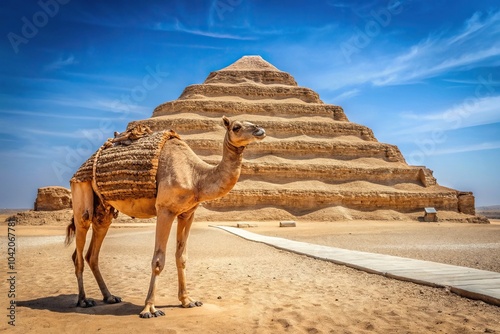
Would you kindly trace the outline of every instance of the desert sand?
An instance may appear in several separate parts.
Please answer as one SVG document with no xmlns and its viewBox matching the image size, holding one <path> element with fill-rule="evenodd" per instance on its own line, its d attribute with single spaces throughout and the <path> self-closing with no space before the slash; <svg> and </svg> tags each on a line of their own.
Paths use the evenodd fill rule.
<svg viewBox="0 0 500 334">
<path fill-rule="evenodd" d="M 76 308 L 77 288 L 71 256 L 75 246 L 64 247 L 64 226 L 16 226 L 16 310 L 15 327 L 8 325 L 8 306 L 7 261 L 5 255 L 0 266 L 2 274 L 1 308 L 5 313 L 0 324 L 0 330 L 16 331 L 26 333 L 134 333 L 138 332 L 165 333 L 476 333 L 500 333 L 500 307 L 460 297 L 445 290 L 387 278 L 280 250 L 264 245 L 247 241 L 210 226 L 217 223 L 196 222 L 189 240 L 188 286 L 193 296 L 204 302 L 202 308 L 180 309 L 177 297 L 177 278 L 173 253 L 175 244 L 174 235 L 170 238 L 167 266 L 161 276 L 158 288 L 157 303 L 165 312 L 167 316 L 150 319 L 139 318 L 149 282 L 154 236 L 154 223 L 117 223 L 112 225 L 101 252 L 101 269 L 111 292 L 123 298 L 120 304 L 108 305 L 102 304 L 99 290 L 88 267 L 84 270 L 87 296 L 97 299 L 97 307 L 84 309 Z M 423 223 L 404 221 L 350 221 L 325 223 L 299 222 L 297 228 L 279 228 L 277 222 L 259 222 L 253 232 L 344 248 L 371 251 L 499 271 L 500 243 L 500 222 L 493 220 L 491 225 L 444 223 Z M 2 254 L 6 254 L 7 225 L 1 223 Z"/>
</svg>

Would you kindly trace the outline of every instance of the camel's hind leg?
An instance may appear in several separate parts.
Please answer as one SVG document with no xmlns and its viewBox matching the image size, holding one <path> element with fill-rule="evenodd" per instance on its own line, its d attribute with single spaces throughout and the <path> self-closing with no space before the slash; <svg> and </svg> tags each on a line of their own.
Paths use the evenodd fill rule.
<svg viewBox="0 0 500 334">
<path fill-rule="evenodd" d="M 86 236 L 91 224 L 93 215 L 94 194 L 90 182 L 81 182 L 77 183 L 71 183 L 72 200 L 73 212 L 74 216 L 75 234 L 76 249 L 73 255 L 73 260 L 75 267 L 75 274 L 77 278 L 79 292 L 78 297 L 77 306 L 84 307 L 90 307 L 95 305 L 94 301 L 86 298 L 84 287 L 83 278 L 84 263 L 83 252 L 86 240 Z"/>
<path fill-rule="evenodd" d="M 202 305 L 202 302 L 190 298 L 187 289 L 186 276 L 187 248 L 187 242 L 193 220 L 195 208 L 192 211 L 184 213 L 178 216 L 177 238 L 176 259 L 176 263 L 178 274 L 178 297 L 181 302 L 183 307 L 188 308 L 194 307 Z"/>
<path fill-rule="evenodd" d="M 121 302 L 121 298 L 111 294 L 108 289 L 100 272 L 98 261 L 99 254 L 102 243 L 106 235 L 113 218 L 114 209 L 110 208 L 107 212 L 102 205 L 99 205 L 94 212 L 94 218 L 92 228 L 92 238 L 85 258 L 89 265 L 92 271 L 102 293 L 104 302 L 112 304 Z"/>
</svg>

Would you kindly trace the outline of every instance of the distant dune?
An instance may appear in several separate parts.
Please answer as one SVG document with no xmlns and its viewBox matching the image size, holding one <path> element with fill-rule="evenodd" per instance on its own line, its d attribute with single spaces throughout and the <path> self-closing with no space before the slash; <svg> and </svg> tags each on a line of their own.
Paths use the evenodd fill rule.
<svg viewBox="0 0 500 334">
<path fill-rule="evenodd" d="M 0 209 L 0 216 L 8 216 L 16 214 L 16 213 L 31 210 L 29 209 Z"/>
<path fill-rule="evenodd" d="M 483 215 L 484 216 L 488 218 L 499 219 L 500 219 L 500 205 L 493 205 L 491 206 L 487 206 L 477 207 L 476 210 L 477 214 Z"/>
</svg>

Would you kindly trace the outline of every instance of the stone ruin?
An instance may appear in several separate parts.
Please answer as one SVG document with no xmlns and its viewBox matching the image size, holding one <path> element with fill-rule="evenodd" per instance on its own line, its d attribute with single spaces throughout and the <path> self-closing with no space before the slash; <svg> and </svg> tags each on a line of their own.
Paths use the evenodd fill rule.
<svg viewBox="0 0 500 334">
<path fill-rule="evenodd" d="M 51 186 L 47 187 L 43 187 L 38 189 L 37 196 L 34 205 L 34 211 L 55 211 L 60 210 L 67 209 L 71 208 L 71 193 L 69 189 L 63 187 L 55 186 Z"/>
<path fill-rule="evenodd" d="M 186 87 L 178 99 L 161 104 L 155 109 L 151 118 L 129 123 L 130 127 L 142 122 L 153 130 L 174 129 L 203 160 L 216 165 L 221 158 L 224 129 L 221 119 L 223 115 L 261 125 L 267 130 L 267 139 L 246 147 L 240 180 L 228 195 L 220 199 L 203 204 L 202 214 L 207 220 L 264 219 L 291 219 L 299 217 L 315 220 L 354 219 L 399 219 L 404 215 L 421 215 L 424 207 L 435 207 L 443 217 L 443 211 L 458 219 L 475 216 L 474 195 L 470 192 L 462 192 L 439 185 L 430 170 L 424 166 L 409 166 L 397 146 L 379 142 L 370 128 L 349 121 L 341 107 L 324 103 L 312 89 L 298 86 L 293 76 L 278 69 L 258 56 L 245 56 L 229 66 L 209 74 L 203 84 L 196 84 Z"/>
</svg>

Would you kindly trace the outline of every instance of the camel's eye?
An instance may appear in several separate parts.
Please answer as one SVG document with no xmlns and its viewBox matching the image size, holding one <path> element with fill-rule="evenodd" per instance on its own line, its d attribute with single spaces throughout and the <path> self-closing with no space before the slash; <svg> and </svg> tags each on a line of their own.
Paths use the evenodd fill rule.
<svg viewBox="0 0 500 334">
<path fill-rule="evenodd" d="M 232 129 L 234 131 L 232 132 L 237 132 L 241 129 L 241 125 L 237 124 L 235 125 L 234 125 Z"/>
</svg>

